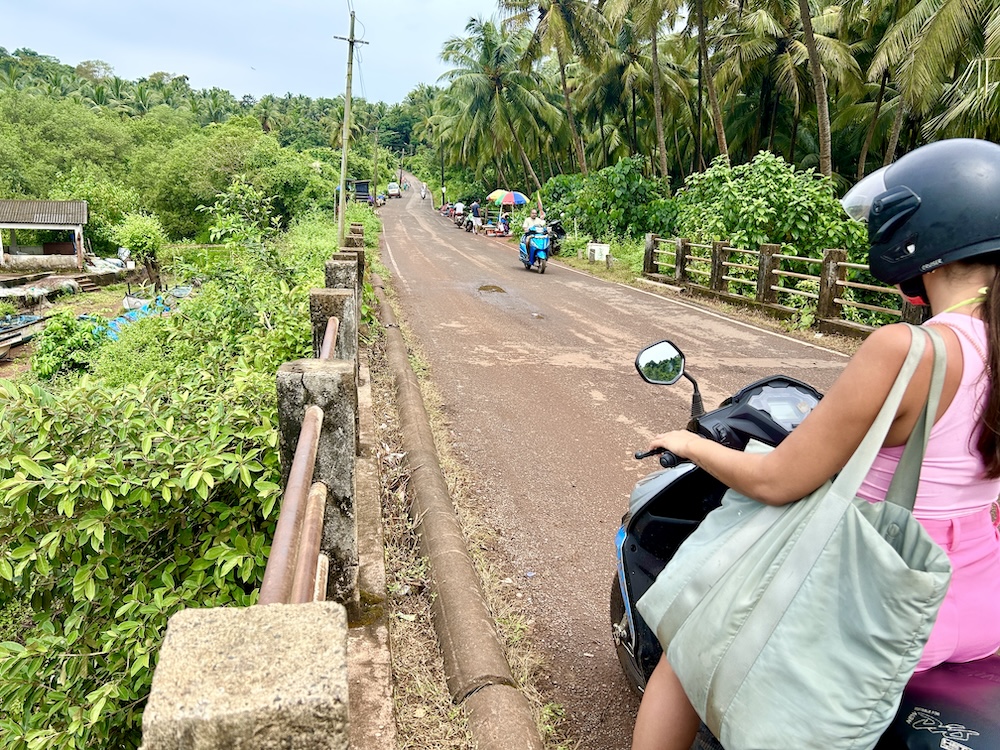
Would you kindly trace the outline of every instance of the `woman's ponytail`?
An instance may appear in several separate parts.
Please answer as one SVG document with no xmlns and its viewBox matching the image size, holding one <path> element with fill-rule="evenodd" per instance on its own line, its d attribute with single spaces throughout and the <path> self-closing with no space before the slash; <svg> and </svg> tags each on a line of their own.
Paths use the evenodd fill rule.
<svg viewBox="0 0 1000 750">
<path fill-rule="evenodd" d="M 983 304 L 983 317 L 986 325 L 988 346 L 987 365 L 987 374 L 989 389 L 986 406 L 982 416 L 982 426 L 976 446 L 982 457 L 988 478 L 1000 478 L 1000 266 L 994 266 L 997 272 L 988 288 L 986 300 Z"/>
</svg>

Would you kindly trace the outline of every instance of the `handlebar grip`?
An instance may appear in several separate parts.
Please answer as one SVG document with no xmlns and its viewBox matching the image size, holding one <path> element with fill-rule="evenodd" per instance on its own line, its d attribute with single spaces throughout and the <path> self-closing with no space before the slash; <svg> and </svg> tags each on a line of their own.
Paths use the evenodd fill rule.
<svg viewBox="0 0 1000 750">
<path fill-rule="evenodd" d="M 663 468 L 671 468 L 675 467 L 681 463 L 683 459 L 669 451 L 663 451 L 659 459 L 660 463 Z"/>
<path fill-rule="evenodd" d="M 636 460 L 640 460 L 656 455 L 664 453 L 665 449 L 658 447 L 648 451 L 637 451 L 634 453 L 634 457 Z"/>
</svg>

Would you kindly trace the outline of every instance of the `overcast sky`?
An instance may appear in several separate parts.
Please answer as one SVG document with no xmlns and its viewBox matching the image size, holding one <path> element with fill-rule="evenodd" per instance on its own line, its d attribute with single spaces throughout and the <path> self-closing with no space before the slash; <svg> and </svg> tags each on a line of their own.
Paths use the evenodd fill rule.
<svg viewBox="0 0 1000 750">
<path fill-rule="evenodd" d="M 220 87 L 236 96 L 293 93 L 315 97 L 333 97 L 345 93 L 347 43 L 334 37 L 348 37 L 350 9 L 356 11 L 355 38 L 369 43 L 356 45 L 352 94 L 372 101 L 399 102 L 419 83 L 434 84 L 447 67 L 439 59 L 444 40 L 464 33 L 465 25 L 473 15 L 488 18 L 497 14 L 497 0 L 270 0 L 158 0 L 9 0 L 0 14 L 0 46 L 11 52 L 23 46 L 73 66 L 84 60 L 103 60 L 122 78 L 134 80 L 160 71 L 188 76 L 194 89 Z"/>
</svg>

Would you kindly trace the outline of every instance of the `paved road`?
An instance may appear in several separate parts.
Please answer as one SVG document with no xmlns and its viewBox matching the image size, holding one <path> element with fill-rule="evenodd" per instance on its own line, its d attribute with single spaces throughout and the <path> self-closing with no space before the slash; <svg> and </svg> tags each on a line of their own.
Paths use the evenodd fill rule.
<svg viewBox="0 0 1000 750">
<path fill-rule="evenodd" d="M 514 244 L 464 233 L 433 211 L 414 189 L 380 209 L 385 228 L 385 257 L 406 318 L 429 360 L 432 379 L 441 394 L 458 453 L 478 479 L 485 518 L 493 525 L 534 611 L 534 640 L 549 660 L 547 695 L 566 707 L 572 736 L 586 749 L 628 748 L 637 703 L 622 678 L 610 636 L 607 601 L 614 572 L 613 538 L 635 479 L 657 467 L 651 462 L 636 462 L 631 454 L 657 432 L 686 423 L 692 393 L 686 381 L 665 389 L 643 384 L 632 365 L 639 348 L 668 337 L 683 350 L 709 408 L 748 382 L 780 371 L 827 389 L 846 361 L 844 356 L 727 319 L 683 302 L 595 279 L 552 261 L 545 275 L 523 269 Z"/>
</svg>

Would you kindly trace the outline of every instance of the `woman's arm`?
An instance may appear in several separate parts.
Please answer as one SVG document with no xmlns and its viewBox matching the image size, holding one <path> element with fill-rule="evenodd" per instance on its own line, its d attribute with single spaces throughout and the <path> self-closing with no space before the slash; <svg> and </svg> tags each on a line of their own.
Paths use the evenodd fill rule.
<svg viewBox="0 0 1000 750">
<path fill-rule="evenodd" d="M 725 484 L 750 497 L 767 504 L 781 505 L 803 498 L 843 468 L 872 424 L 896 377 L 910 345 L 910 332 L 905 326 L 892 325 L 876 330 L 859 349 L 828 393 L 808 417 L 774 450 L 766 454 L 750 454 L 728 448 L 685 430 L 669 432 L 654 438 L 649 447 L 661 447 L 691 460 Z M 929 346 L 897 413 L 896 422 L 907 430 L 899 442 L 904 442 L 926 398 L 933 355 Z M 897 444 L 899 430 L 895 426 L 886 444 Z"/>
</svg>

